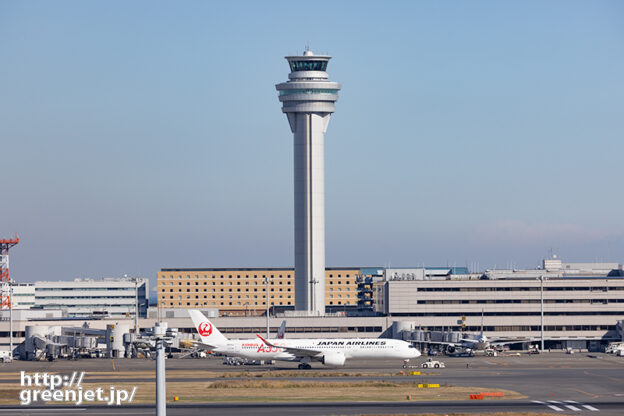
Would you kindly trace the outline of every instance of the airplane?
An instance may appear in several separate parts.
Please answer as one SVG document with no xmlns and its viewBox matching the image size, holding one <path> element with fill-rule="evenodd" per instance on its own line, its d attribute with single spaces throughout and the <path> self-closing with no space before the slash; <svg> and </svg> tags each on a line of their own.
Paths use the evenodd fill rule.
<svg viewBox="0 0 624 416">
<path fill-rule="evenodd" d="M 475 352 L 482 351 L 489 355 L 494 354 L 494 350 L 498 347 L 501 347 L 505 345 L 520 343 L 533 342 L 529 339 L 515 340 L 498 340 L 490 339 L 482 333 L 481 333 L 474 338 L 461 338 L 459 342 L 429 341 L 416 341 L 429 344 L 446 346 L 446 353 L 450 355 L 463 352 L 471 354 Z"/>
<path fill-rule="evenodd" d="M 189 314 L 202 342 L 196 342 L 197 346 L 217 353 L 251 359 L 289 361 L 299 361 L 299 369 L 311 369 L 311 362 L 319 362 L 325 365 L 333 367 L 344 366 L 346 359 L 397 359 L 406 360 L 419 357 L 421 352 L 412 344 L 401 340 L 389 339 L 364 339 L 360 338 L 348 339 L 285 339 L 267 340 L 258 335 L 258 339 L 234 340 L 227 339 L 199 310 L 189 310 Z"/>
<path fill-rule="evenodd" d="M 495 355 L 494 349 L 506 345 L 521 343 L 525 343 L 534 341 L 534 339 L 525 339 L 489 338 L 484 334 L 483 323 L 483 312 L 482 310 L 481 329 L 480 334 L 473 338 L 462 338 L 457 342 L 433 341 L 416 341 L 423 343 L 446 346 L 446 354 L 452 354 L 464 352 L 472 354 L 476 351 L 483 351 L 489 355 Z"/>
</svg>

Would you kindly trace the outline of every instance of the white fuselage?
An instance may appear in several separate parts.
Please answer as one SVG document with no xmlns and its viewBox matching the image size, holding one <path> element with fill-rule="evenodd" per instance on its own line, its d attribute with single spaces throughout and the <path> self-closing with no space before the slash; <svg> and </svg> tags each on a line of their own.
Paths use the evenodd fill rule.
<svg viewBox="0 0 624 416">
<path fill-rule="evenodd" d="M 292 353 L 284 351 L 280 346 L 310 350 L 319 351 L 318 356 L 309 357 L 313 360 L 321 360 L 323 356 L 343 354 L 345 359 L 408 359 L 420 356 L 420 352 L 409 343 L 400 340 L 388 339 L 274 339 L 269 341 L 274 347 L 267 346 L 261 339 L 250 339 L 246 340 L 228 340 L 226 344 L 217 346 L 213 351 L 231 356 L 236 356 L 251 359 L 291 361 L 298 361 L 302 359 Z"/>
<path fill-rule="evenodd" d="M 464 341 L 462 344 L 467 347 L 473 350 L 478 351 L 482 351 L 490 348 L 490 343 L 486 336 L 485 335 L 481 335 L 478 337 L 473 341 Z"/>
</svg>

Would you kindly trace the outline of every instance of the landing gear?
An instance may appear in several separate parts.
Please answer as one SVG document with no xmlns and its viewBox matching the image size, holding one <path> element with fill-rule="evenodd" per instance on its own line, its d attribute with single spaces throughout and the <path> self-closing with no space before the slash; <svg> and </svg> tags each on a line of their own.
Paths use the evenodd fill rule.
<svg viewBox="0 0 624 416">
<path fill-rule="evenodd" d="M 299 369 L 304 369 L 308 370 L 312 368 L 310 364 L 304 363 L 300 363 L 298 366 Z"/>
</svg>

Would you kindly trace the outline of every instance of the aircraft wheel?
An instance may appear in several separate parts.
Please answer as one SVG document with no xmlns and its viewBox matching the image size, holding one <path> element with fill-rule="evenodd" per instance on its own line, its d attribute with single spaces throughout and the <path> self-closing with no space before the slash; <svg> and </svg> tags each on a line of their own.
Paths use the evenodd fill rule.
<svg viewBox="0 0 624 416">
<path fill-rule="evenodd" d="M 310 364 L 304 364 L 304 367 L 303 368 L 308 370 L 313 368 L 311 366 Z"/>
<path fill-rule="evenodd" d="M 303 369 L 303 365 L 301 362 L 298 366 L 298 369 Z"/>
</svg>

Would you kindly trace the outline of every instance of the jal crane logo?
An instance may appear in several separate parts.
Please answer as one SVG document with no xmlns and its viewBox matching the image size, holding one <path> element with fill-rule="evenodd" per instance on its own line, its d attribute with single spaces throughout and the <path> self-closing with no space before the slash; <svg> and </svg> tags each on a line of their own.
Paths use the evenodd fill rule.
<svg viewBox="0 0 624 416">
<path fill-rule="evenodd" d="M 201 336 L 210 336 L 212 333 L 213 329 L 212 325 L 208 322 L 202 322 L 198 327 L 198 331 Z"/>
</svg>

